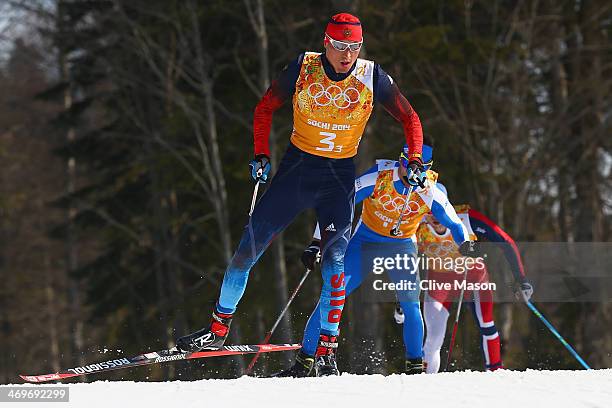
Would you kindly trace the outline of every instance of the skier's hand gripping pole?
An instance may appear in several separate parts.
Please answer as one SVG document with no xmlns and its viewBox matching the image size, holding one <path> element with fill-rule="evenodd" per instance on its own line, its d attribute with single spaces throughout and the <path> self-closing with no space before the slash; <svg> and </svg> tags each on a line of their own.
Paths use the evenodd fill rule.
<svg viewBox="0 0 612 408">
<path fill-rule="evenodd" d="M 407 168 L 407 175 L 405 176 L 408 183 L 412 186 L 416 187 L 425 188 L 425 182 L 427 178 L 426 172 L 423 165 L 421 158 L 414 158 L 409 161 Z"/>
<path fill-rule="evenodd" d="M 271 170 L 271 166 L 270 159 L 267 155 L 263 154 L 258 154 L 249 164 L 251 176 L 256 183 L 252 199 L 249 215 L 249 217 L 252 215 L 256 201 L 259 187 L 260 183 L 266 183 L 268 177 Z"/>
</svg>

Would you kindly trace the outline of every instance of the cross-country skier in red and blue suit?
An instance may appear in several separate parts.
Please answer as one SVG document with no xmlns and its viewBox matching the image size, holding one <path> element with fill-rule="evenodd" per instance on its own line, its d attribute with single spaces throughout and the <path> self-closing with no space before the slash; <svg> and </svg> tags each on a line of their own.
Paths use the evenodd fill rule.
<svg viewBox="0 0 612 408">
<path fill-rule="evenodd" d="M 255 157 L 250 163 L 252 177 L 258 182 L 266 182 L 271 168 L 268 143 L 273 114 L 284 102 L 291 99 L 293 106 L 293 128 L 289 146 L 268 189 L 256 205 L 236 251 L 226 270 L 220 294 L 209 326 L 176 340 L 179 350 L 192 351 L 222 346 L 227 337 L 231 320 L 246 288 L 249 272 L 275 236 L 285 229 L 298 214 L 307 209 L 314 208 L 322 231 L 321 237 L 323 286 L 320 299 L 321 309 L 319 346 L 317 350 L 317 375 L 338 374 L 335 358 L 338 328 L 344 302 L 344 255 L 349 238 L 353 214 L 355 169 L 353 159 L 374 105 L 379 102 L 401 124 L 411 153 L 408 165 L 408 179 L 415 185 L 424 183 L 425 177 L 421 156 L 423 135 L 419 117 L 393 81 L 378 64 L 358 58 L 363 40 L 361 23 L 355 16 L 344 13 L 333 16 L 327 26 L 323 41 L 325 53 L 306 52 L 285 67 L 257 105 L 254 116 L 254 143 Z"/>
<path fill-rule="evenodd" d="M 496 224 L 484 215 L 466 205 L 455 206 L 456 212 L 471 235 L 474 235 L 476 240 L 492 242 L 501 247 L 514 275 L 517 298 L 520 290 L 528 300 L 533 292 L 533 288 L 526 278 L 519 251 L 513 239 Z M 458 298 L 459 289 L 431 289 L 426 292 L 424 302 L 424 314 L 427 330 L 424 351 L 427 373 L 437 373 L 440 366 L 440 350 L 444 340 L 449 312 L 454 300 Z M 469 300 L 468 304 L 478 325 L 481 336 L 481 344 L 486 370 L 492 370 L 502 368 L 501 348 L 499 335 L 494 322 L 493 307 L 493 294 L 491 289 L 467 291 L 465 297 Z M 450 231 L 437 219 L 436 214 L 429 214 L 417 231 L 419 250 L 429 257 L 446 257 L 460 256 Z M 439 264 L 427 271 L 427 279 L 431 281 L 444 282 L 452 282 L 462 280 L 462 276 Z M 486 266 L 482 264 L 467 271 L 466 281 L 473 283 L 487 283 L 489 279 Z M 436 187 L 446 195 L 446 188 L 439 182 Z M 442 255 L 441 248 L 446 253 Z"/>
</svg>

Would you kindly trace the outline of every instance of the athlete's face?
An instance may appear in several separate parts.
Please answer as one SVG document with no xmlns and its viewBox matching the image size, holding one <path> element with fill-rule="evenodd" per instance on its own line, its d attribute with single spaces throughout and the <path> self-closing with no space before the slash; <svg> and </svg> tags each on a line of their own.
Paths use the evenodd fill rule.
<svg viewBox="0 0 612 408">
<path fill-rule="evenodd" d="M 430 225 L 431 225 L 434 230 L 439 234 L 443 234 L 445 233 L 447 228 L 438 221 L 433 214 L 430 213 L 426 215 L 426 222 Z"/>
<path fill-rule="evenodd" d="M 335 48 L 326 37 L 324 41 L 324 45 L 326 52 L 326 56 L 328 60 L 334 69 L 336 73 L 345 73 L 349 72 L 351 68 L 357 59 L 359 55 L 361 48 L 360 48 L 355 51 L 351 51 L 350 47 L 347 47 L 345 51 L 340 51 Z"/>
</svg>

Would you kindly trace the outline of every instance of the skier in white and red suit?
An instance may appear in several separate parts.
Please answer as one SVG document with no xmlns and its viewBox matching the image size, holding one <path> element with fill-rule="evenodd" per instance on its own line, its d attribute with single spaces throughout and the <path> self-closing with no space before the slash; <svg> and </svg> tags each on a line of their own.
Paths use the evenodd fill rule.
<svg viewBox="0 0 612 408">
<path fill-rule="evenodd" d="M 444 339 L 449 312 L 454 301 L 458 299 L 460 290 L 454 282 L 463 281 L 463 275 L 444 268 L 445 264 L 428 262 L 429 270 L 426 277 L 429 282 L 435 281 L 439 284 L 445 282 L 453 282 L 451 291 L 437 288 L 425 292 L 424 307 L 424 317 L 427 331 L 424 349 L 426 373 L 437 373 L 440 366 L 440 352 Z M 480 284 L 483 289 L 465 290 L 464 299 L 470 300 L 468 304 L 478 324 L 481 336 L 481 343 L 486 370 L 493 370 L 503 368 L 501 356 L 499 334 L 495 326 L 493 314 L 493 295 L 491 289 L 487 287 L 488 275 L 485 264 L 481 262 L 476 264 L 467 272 L 466 281 L 471 284 Z M 510 265 L 516 282 L 515 289 L 517 296 L 522 292 L 528 300 L 533 292 L 533 288 L 526 278 L 520 254 L 513 239 L 489 218 L 465 204 L 454 208 L 470 234 L 470 238 L 498 243 L 502 248 L 505 256 Z M 439 257 L 457 258 L 461 256 L 449 230 L 435 219 L 432 214 L 428 214 L 417 232 L 419 251 L 430 258 Z M 447 195 L 446 189 L 440 182 L 436 186 Z"/>
</svg>

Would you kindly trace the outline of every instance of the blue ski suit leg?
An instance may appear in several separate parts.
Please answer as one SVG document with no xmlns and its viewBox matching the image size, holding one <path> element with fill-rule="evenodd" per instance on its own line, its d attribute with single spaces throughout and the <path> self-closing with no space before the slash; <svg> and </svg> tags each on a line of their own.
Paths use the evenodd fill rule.
<svg viewBox="0 0 612 408">
<path fill-rule="evenodd" d="M 399 247 L 404 252 L 416 258 L 416 247 L 411 240 L 400 240 L 384 237 L 372 231 L 365 224 L 360 224 L 355 233 L 351 238 L 344 258 L 346 287 L 346 296 L 348 296 L 360 286 L 367 274 L 371 271 L 372 265 L 370 260 L 369 265 L 361 265 L 366 260 L 363 255 L 365 246 L 371 244 L 392 243 L 394 249 Z M 403 336 L 407 358 L 417 358 L 423 356 L 423 321 L 419 301 L 419 289 L 415 291 L 403 291 L 397 292 L 399 302 L 405 312 L 405 321 L 403 329 Z M 317 304 L 308 321 L 305 329 L 302 344 L 302 351 L 309 355 L 315 355 L 319 334 L 322 330 L 319 324 L 320 304 Z M 389 271 L 389 277 L 395 284 L 403 280 L 414 281 L 418 289 L 418 273 L 411 274 L 405 272 Z"/>
<path fill-rule="evenodd" d="M 269 187 L 255 207 L 252 215 L 244 231 L 238 247 L 225 273 L 219 299 L 216 305 L 218 312 L 233 314 L 247 286 L 250 270 L 275 237 L 288 226 L 299 213 L 308 208 L 315 208 L 322 232 L 322 264 L 323 286 L 321 294 L 321 327 L 331 334 L 337 334 L 344 301 L 344 256 L 350 234 L 353 212 L 355 168 L 352 159 L 331 159 L 309 154 L 302 151 L 290 144 Z"/>
</svg>

